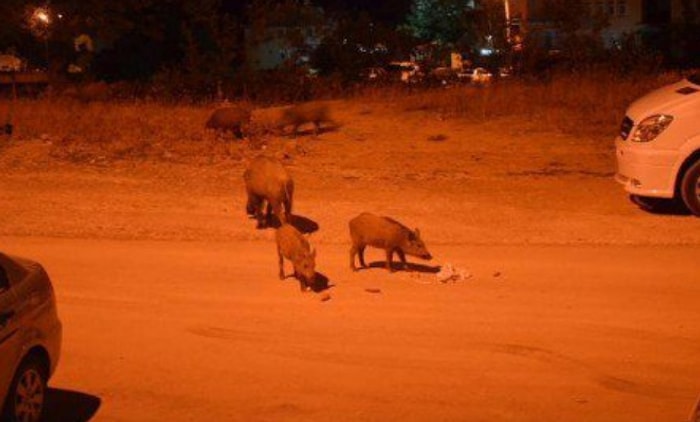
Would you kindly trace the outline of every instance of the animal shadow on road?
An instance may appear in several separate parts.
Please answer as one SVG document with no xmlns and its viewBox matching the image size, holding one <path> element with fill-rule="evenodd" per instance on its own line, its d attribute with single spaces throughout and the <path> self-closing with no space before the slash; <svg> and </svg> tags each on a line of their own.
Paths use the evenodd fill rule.
<svg viewBox="0 0 700 422">
<path fill-rule="evenodd" d="M 319 225 L 314 221 L 306 217 L 299 215 L 292 215 L 290 223 L 293 226 L 303 234 L 308 234 L 313 233 L 319 230 Z M 258 228 L 263 229 L 272 228 L 277 229 L 282 225 L 278 217 L 272 214 L 267 221 L 267 225 Z M 254 217 L 250 217 L 248 218 L 254 219 Z"/>
<path fill-rule="evenodd" d="M 291 224 L 299 231 L 304 234 L 308 234 L 313 233 L 319 230 L 319 225 L 314 221 L 306 217 L 299 215 L 291 215 Z"/>
<path fill-rule="evenodd" d="M 44 416 L 42 420 L 45 422 L 63 422 L 67 421 L 74 422 L 86 422 L 91 420 L 97 412 L 101 404 L 101 398 L 89 394 L 62 389 L 48 388 L 46 396 L 46 406 L 44 410 Z"/>
<path fill-rule="evenodd" d="M 316 276 L 314 282 L 311 287 L 311 291 L 318 293 L 327 290 L 335 286 L 331 284 L 329 278 L 325 275 L 319 272 L 316 272 Z"/>
<path fill-rule="evenodd" d="M 440 270 L 440 266 L 431 266 L 427 265 L 408 262 L 405 268 L 400 262 L 392 262 L 392 270 L 397 271 L 419 272 L 424 273 L 438 273 Z M 377 268 L 386 269 L 386 261 L 376 261 L 374 262 L 368 263 L 368 267 L 365 269 L 373 268 Z"/>
</svg>

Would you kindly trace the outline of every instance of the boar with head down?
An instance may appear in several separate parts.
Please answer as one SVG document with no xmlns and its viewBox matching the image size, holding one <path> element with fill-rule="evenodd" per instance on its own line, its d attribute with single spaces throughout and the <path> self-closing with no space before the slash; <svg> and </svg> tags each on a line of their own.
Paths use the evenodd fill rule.
<svg viewBox="0 0 700 422">
<path fill-rule="evenodd" d="M 415 256 L 427 260 L 433 259 L 420 237 L 419 229 L 411 230 L 392 218 L 374 215 L 369 213 L 363 213 L 349 221 L 349 226 L 352 245 L 350 251 L 350 266 L 353 271 L 357 270 L 355 263 L 355 255 L 359 256 L 360 266 L 366 267 L 364 259 L 364 249 L 368 246 L 384 249 L 386 254 L 386 269 L 393 272 L 392 259 L 394 252 L 398 255 L 404 268 L 408 268 L 405 255 Z"/>
<path fill-rule="evenodd" d="M 312 249 L 307 239 L 293 226 L 289 224 L 284 224 L 276 230 L 276 238 L 279 263 L 279 278 L 283 280 L 285 276 L 284 269 L 284 259 L 286 258 L 292 262 L 294 270 L 294 275 L 300 282 L 301 291 L 304 291 L 314 285 L 316 276 L 315 265 L 316 250 Z"/>
</svg>

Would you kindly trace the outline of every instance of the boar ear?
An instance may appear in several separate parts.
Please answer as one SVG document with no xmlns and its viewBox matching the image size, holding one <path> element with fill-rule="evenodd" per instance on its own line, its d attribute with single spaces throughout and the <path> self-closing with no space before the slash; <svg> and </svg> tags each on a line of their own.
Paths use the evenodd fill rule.
<svg viewBox="0 0 700 422">
<path fill-rule="evenodd" d="M 311 253 L 311 257 L 315 258 L 316 256 L 316 249 L 317 248 L 313 247 L 311 249 L 310 255 Z"/>
<path fill-rule="evenodd" d="M 418 228 L 415 228 L 415 232 L 414 230 L 416 238 L 420 238 L 420 232 Z"/>
</svg>

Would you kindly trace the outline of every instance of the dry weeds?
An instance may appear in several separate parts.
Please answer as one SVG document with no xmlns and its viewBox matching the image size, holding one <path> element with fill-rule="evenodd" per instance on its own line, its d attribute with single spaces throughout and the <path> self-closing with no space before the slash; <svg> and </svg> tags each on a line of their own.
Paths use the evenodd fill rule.
<svg viewBox="0 0 700 422">
<path fill-rule="evenodd" d="M 274 142 L 283 142 L 270 134 L 265 117 L 272 109 L 259 109 L 254 112 L 253 123 L 246 140 L 237 142 L 232 136 L 224 137 L 203 128 L 208 116 L 217 105 L 174 105 L 148 101 L 82 102 L 67 98 L 48 99 L 20 99 L 14 102 L 0 99 L 0 118 L 11 115 L 15 131 L 13 142 L 31 139 L 44 139 L 50 146 L 50 155 L 56 159 L 74 162 L 97 162 L 148 159 L 178 162 L 202 162 L 206 163 L 237 160 Z M 515 118 L 543 129 L 590 137 L 605 135 L 606 142 L 615 132 L 627 106 L 636 98 L 652 89 L 681 79 L 676 73 L 621 79 L 601 73 L 597 74 L 559 76 L 545 83 L 519 80 L 502 80 L 489 86 L 456 85 L 446 88 L 408 90 L 405 86 L 360 89 L 354 95 L 354 100 L 367 103 L 380 101 L 395 104 L 403 111 L 425 110 L 438 113 L 444 119 L 464 119 L 476 122 L 494 121 L 503 118 Z"/>
</svg>

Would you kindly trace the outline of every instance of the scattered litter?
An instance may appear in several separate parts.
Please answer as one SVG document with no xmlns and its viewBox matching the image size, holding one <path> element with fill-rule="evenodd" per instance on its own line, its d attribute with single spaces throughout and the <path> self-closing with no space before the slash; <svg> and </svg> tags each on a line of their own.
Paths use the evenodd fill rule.
<svg viewBox="0 0 700 422">
<path fill-rule="evenodd" d="M 326 293 L 324 293 L 320 295 L 319 299 L 323 302 L 330 300 L 331 298 L 330 294 Z"/>
<path fill-rule="evenodd" d="M 496 278 L 501 276 L 501 272 L 499 271 L 497 271 L 493 273 L 493 277 Z"/>
<path fill-rule="evenodd" d="M 472 277 L 472 274 L 467 270 L 463 268 L 456 267 L 449 263 L 445 263 L 440 269 L 436 276 L 440 282 L 444 283 L 451 282 L 463 281 Z"/>
<path fill-rule="evenodd" d="M 376 293 L 381 293 L 381 289 L 377 288 L 365 288 L 365 291 L 369 293 L 373 293 L 378 294 Z"/>
</svg>

